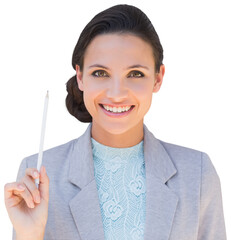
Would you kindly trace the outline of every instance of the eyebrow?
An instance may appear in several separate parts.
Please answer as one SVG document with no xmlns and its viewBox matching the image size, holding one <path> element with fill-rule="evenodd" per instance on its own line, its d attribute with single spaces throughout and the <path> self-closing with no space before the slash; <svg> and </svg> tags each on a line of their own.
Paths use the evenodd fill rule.
<svg viewBox="0 0 231 240">
<path fill-rule="evenodd" d="M 143 68 L 149 70 L 149 68 L 145 66 L 138 64 L 130 66 L 126 69 L 139 68 Z M 94 64 L 90 66 L 89 67 L 89 68 L 96 67 L 107 69 L 110 69 L 108 67 L 98 64 Z"/>
</svg>

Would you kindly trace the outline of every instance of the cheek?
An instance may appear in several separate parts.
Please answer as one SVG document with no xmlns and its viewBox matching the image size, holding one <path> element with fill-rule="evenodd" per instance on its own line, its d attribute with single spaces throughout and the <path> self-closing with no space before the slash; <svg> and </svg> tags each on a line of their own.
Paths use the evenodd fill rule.
<svg viewBox="0 0 231 240">
<path fill-rule="evenodd" d="M 148 111 L 151 105 L 152 101 L 152 91 L 153 85 L 149 84 L 141 85 L 136 90 L 135 88 L 133 93 L 136 97 L 137 101 L 139 105 L 138 109 L 138 113 L 142 115 L 145 115 Z"/>
<path fill-rule="evenodd" d="M 85 83 L 83 97 L 85 105 L 88 111 L 90 112 L 93 107 L 95 100 L 99 94 L 101 90 L 99 87 L 99 85 L 95 84 L 92 82 L 88 84 L 87 80 Z"/>
<path fill-rule="evenodd" d="M 152 98 L 152 90 L 153 86 L 151 84 L 147 83 L 148 84 L 141 84 L 133 85 L 132 90 L 133 90 L 133 94 L 139 99 L 145 100 L 144 101 Z"/>
<path fill-rule="evenodd" d="M 100 82 L 101 81 L 96 81 L 93 79 L 92 81 L 91 76 L 90 78 L 85 80 L 84 90 L 88 95 L 92 94 L 96 94 L 98 92 L 102 91 L 102 88 L 105 87 L 105 83 L 104 85 L 102 81 Z"/>
</svg>

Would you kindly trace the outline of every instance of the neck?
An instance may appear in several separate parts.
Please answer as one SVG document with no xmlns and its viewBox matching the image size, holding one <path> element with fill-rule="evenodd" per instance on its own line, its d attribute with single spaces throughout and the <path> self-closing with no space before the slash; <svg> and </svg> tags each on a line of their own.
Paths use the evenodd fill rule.
<svg viewBox="0 0 231 240">
<path fill-rule="evenodd" d="M 136 125 L 126 130 L 116 134 L 105 128 L 103 128 L 94 121 L 92 122 L 91 137 L 97 141 L 98 142 L 104 145 L 115 148 L 126 148 L 131 147 L 138 144 L 139 143 L 143 140 L 143 120 Z"/>
</svg>

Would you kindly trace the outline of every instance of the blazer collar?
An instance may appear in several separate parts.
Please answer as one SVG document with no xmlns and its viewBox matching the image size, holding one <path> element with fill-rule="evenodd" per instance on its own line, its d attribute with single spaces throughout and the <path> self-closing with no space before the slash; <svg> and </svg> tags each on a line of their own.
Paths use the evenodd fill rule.
<svg viewBox="0 0 231 240">
<path fill-rule="evenodd" d="M 146 218 L 144 236 L 145 240 L 168 240 L 171 233 L 172 225 L 174 218 L 176 209 L 179 199 L 177 195 L 167 186 L 166 182 L 175 175 L 177 171 L 169 155 L 161 143 L 148 129 L 144 124 L 144 153 L 146 173 Z"/>
<path fill-rule="evenodd" d="M 160 180 L 161 182 L 166 183 L 172 176 L 176 174 L 177 171 L 174 165 L 167 152 L 159 140 L 155 138 L 155 137 L 148 129 L 144 123 L 144 154 L 146 169 L 146 174 L 154 176 Z"/>
<path fill-rule="evenodd" d="M 175 175 L 177 171 L 169 155 L 161 143 L 148 129 L 144 123 L 144 152 L 146 175 L 146 219 L 144 237 L 145 240 L 162 239 L 167 240 L 169 237 L 178 201 L 178 197 L 176 195 L 166 184 L 169 179 Z M 91 131 L 92 123 L 90 123 L 84 134 L 77 139 L 73 147 L 72 153 L 69 160 L 69 181 L 81 189 L 81 190 L 69 203 L 71 211 L 79 232 L 83 240 L 100 239 L 104 239 L 104 233 L 102 221 L 98 221 L 101 219 L 101 215 L 97 189 L 94 174 L 94 167 L 91 140 Z"/>
<path fill-rule="evenodd" d="M 92 150 L 91 139 L 91 129 L 92 123 L 90 123 L 87 128 L 83 135 L 82 135 L 77 139 L 75 145 L 74 143 L 73 149 L 70 160 L 69 175 L 69 181 L 77 186 L 82 189 L 83 188 L 89 183 L 94 180 L 94 167 Z"/>
</svg>

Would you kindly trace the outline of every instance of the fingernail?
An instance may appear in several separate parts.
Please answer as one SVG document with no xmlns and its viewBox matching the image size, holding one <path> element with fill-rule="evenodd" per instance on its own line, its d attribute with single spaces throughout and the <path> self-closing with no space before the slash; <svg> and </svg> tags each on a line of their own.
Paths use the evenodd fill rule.
<svg viewBox="0 0 231 240">
<path fill-rule="evenodd" d="M 34 176 L 36 179 L 39 175 L 35 170 L 34 175 Z"/>
<path fill-rule="evenodd" d="M 36 196 L 35 201 L 38 203 L 40 203 L 40 196 Z"/>
<path fill-rule="evenodd" d="M 35 207 L 33 202 L 30 203 L 30 208 L 34 208 Z"/>
</svg>

